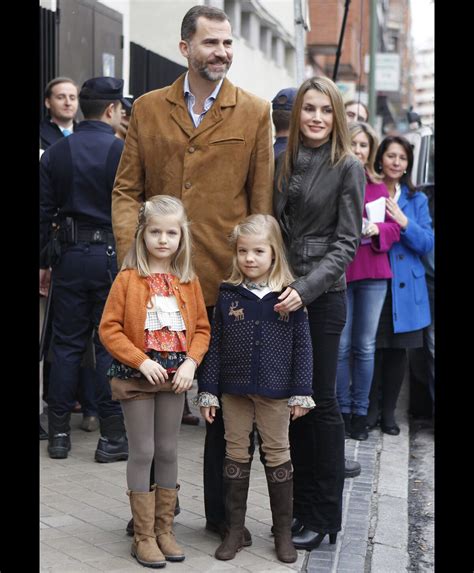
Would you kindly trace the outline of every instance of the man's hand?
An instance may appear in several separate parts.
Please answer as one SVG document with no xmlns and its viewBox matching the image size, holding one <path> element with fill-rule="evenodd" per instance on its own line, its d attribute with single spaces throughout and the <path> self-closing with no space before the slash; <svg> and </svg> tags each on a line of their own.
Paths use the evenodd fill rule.
<svg viewBox="0 0 474 573">
<path fill-rule="evenodd" d="M 49 292 L 51 277 L 51 269 L 40 269 L 39 274 L 39 294 L 42 296 L 47 297 Z"/>
<path fill-rule="evenodd" d="M 139 370 L 150 383 L 154 385 L 157 383 L 165 383 L 168 378 L 168 374 L 165 368 L 156 362 L 150 359 L 146 359 L 139 367 Z"/>
<path fill-rule="evenodd" d="M 185 360 L 177 370 L 174 376 L 172 384 L 175 393 L 178 394 L 189 390 L 192 386 L 193 381 L 196 368 L 195 363 L 191 360 Z"/>
</svg>

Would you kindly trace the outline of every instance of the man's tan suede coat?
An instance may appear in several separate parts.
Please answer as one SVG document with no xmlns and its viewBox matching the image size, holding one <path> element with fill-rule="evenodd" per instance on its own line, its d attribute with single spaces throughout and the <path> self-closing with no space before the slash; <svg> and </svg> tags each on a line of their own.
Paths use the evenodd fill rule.
<svg viewBox="0 0 474 573">
<path fill-rule="evenodd" d="M 187 109 L 183 90 L 184 74 L 170 86 L 144 94 L 135 101 L 124 149 L 118 169 L 112 196 L 112 219 L 119 265 L 130 247 L 134 236 L 140 204 L 154 195 L 165 194 L 177 197 L 182 200 L 191 223 L 194 246 L 193 255 L 194 267 L 199 277 L 207 306 L 215 305 L 219 283 L 231 273 L 232 251 L 227 240 L 232 228 L 250 213 L 272 213 L 272 191 L 274 167 L 270 109 L 269 103 L 235 86 L 228 80 L 224 80 L 216 100 L 199 126 L 195 128 Z"/>
</svg>

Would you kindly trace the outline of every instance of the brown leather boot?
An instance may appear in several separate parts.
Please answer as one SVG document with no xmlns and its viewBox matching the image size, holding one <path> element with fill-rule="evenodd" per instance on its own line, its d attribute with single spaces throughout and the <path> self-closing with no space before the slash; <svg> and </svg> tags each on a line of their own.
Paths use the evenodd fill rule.
<svg viewBox="0 0 474 573">
<path fill-rule="evenodd" d="M 156 542 L 154 529 L 155 519 L 155 491 L 147 492 L 135 492 L 128 490 L 127 493 L 129 495 L 132 514 L 134 522 L 134 537 L 131 548 L 131 555 L 141 564 L 147 567 L 160 568 L 166 566 L 166 561 Z"/>
<path fill-rule="evenodd" d="M 275 467 L 265 467 L 273 521 L 273 528 L 275 548 L 279 560 L 286 563 L 294 563 L 297 559 L 297 552 L 293 544 L 291 530 L 293 511 L 293 473 L 291 460 Z"/>
<path fill-rule="evenodd" d="M 179 486 L 174 489 L 162 488 L 155 484 L 153 487 L 156 495 L 155 500 L 155 530 L 156 541 L 167 561 L 177 562 L 185 560 L 185 556 L 183 550 L 177 543 L 172 529 L 177 496 Z"/>
<path fill-rule="evenodd" d="M 216 559 L 223 560 L 229 560 L 234 558 L 237 552 L 241 550 L 244 544 L 244 530 L 251 463 L 237 463 L 225 457 L 223 466 L 225 486 L 225 509 L 226 521 L 228 529 L 225 536 L 224 540 L 215 552 Z"/>
</svg>

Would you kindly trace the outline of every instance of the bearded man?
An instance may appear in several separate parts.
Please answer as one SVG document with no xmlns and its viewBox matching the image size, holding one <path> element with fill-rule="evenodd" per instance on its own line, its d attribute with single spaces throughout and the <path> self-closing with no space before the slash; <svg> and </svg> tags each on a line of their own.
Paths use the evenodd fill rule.
<svg viewBox="0 0 474 573">
<path fill-rule="evenodd" d="M 232 84 L 226 77 L 233 58 L 232 32 L 229 19 L 225 12 L 214 7 L 199 5 L 189 9 L 182 22 L 179 49 L 188 62 L 188 70 L 170 86 L 144 94 L 134 102 L 125 146 L 118 169 L 112 196 L 112 218 L 119 265 L 133 242 L 138 212 L 142 202 L 157 194 L 172 195 L 182 200 L 191 223 L 194 247 L 193 262 L 201 283 L 210 319 L 216 300 L 220 282 L 229 276 L 233 253 L 228 238 L 234 226 L 248 215 L 255 213 L 271 213 L 274 161 L 273 157 L 270 103 Z M 219 408 L 213 423 L 206 423 L 206 437 L 204 457 L 204 478 L 206 527 L 224 536 L 225 526 L 222 471 L 225 451 L 224 428 Z M 251 545 L 250 534 L 245 530 L 245 545 Z"/>
</svg>

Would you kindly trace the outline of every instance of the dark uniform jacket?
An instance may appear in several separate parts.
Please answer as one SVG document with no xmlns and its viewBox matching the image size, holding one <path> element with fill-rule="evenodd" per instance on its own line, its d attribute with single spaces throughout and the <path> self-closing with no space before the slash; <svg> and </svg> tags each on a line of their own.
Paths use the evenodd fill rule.
<svg viewBox="0 0 474 573">
<path fill-rule="evenodd" d="M 74 134 L 58 142 L 46 150 L 40 159 L 40 224 L 41 236 L 40 247 L 44 247 L 47 240 L 53 216 L 59 207 L 62 217 L 73 217 L 80 228 L 88 229 L 102 229 L 112 232 L 111 215 L 111 194 L 117 168 L 123 148 L 123 141 L 115 137 L 113 128 L 104 122 L 97 120 L 85 120 L 78 125 Z"/>
<path fill-rule="evenodd" d="M 284 398 L 294 396 L 312 395 L 312 349 L 307 312 L 303 307 L 292 313 L 279 313 L 274 310 L 274 305 L 278 303 L 279 292 L 270 292 L 261 299 L 242 285 L 235 286 L 224 282 L 220 287 L 211 329 L 211 344 L 202 364 L 198 380 L 199 392 L 208 392 L 215 395 L 224 393 L 235 394 L 254 394 L 270 398 Z"/>
<path fill-rule="evenodd" d="M 45 150 L 49 147 L 54 143 L 64 138 L 64 136 L 61 130 L 57 124 L 53 122 L 49 116 L 48 116 L 42 120 L 40 124 L 40 145 L 41 149 Z M 76 131 L 78 123 L 73 121 L 73 130 Z"/>
<path fill-rule="evenodd" d="M 297 279 L 290 286 L 298 292 L 304 305 L 308 305 L 322 294 L 329 291 L 346 290 L 345 269 L 353 259 L 361 237 L 363 205 L 366 179 L 362 163 L 354 156 L 347 157 L 333 168 L 330 163 L 331 140 L 317 148 L 300 147 L 295 167 L 288 185 L 284 185 L 281 193 L 277 188 L 278 176 L 285 155 L 280 156 L 277 162 L 273 199 L 274 213 L 281 227 L 287 250 L 290 264 Z"/>
</svg>

